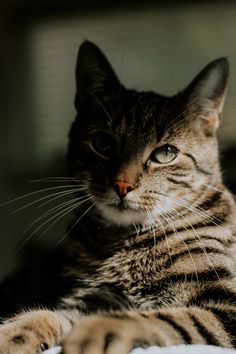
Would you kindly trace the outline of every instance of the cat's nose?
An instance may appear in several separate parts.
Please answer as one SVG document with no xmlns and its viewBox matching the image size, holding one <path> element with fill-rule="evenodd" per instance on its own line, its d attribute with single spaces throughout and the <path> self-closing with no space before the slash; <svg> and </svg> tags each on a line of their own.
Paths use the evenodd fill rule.
<svg viewBox="0 0 236 354">
<path fill-rule="evenodd" d="M 130 192 L 135 188 L 135 185 L 131 183 L 120 181 L 115 181 L 113 186 L 115 190 L 119 196 L 119 197 L 123 198 Z"/>
</svg>

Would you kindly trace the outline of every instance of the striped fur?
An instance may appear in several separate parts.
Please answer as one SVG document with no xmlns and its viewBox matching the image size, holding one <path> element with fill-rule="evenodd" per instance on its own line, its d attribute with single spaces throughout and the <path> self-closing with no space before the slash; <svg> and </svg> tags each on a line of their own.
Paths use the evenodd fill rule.
<svg viewBox="0 0 236 354">
<path fill-rule="evenodd" d="M 77 68 L 77 92 L 75 102 L 78 114 L 70 132 L 70 141 L 67 159 L 69 172 L 74 179 L 74 185 L 83 183 L 84 189 L 78 193 L 78 198 L 88 196 L 87 206 L 78 208 L 74 221 L 69 229 L 61 271 L 59 275 L 58 299 L 51 302 L 52 310 L 43 309 L 24 312 L 11 318 L 0 326 L 0 353 L 35 353 L 61 342 L 64 354 L 89 353 L 127 353 L 137 346 L 185 344 L 209 344 L 236 349 L 236 269 L 235 248 L 236 212 L 234 198 L 223 184 L 219 166 L 218 145 L 216 133 L 223 105 L 228 72 L 227 59 L 220 59 L 209 64 L 192 82 L 185 90 L 172 97 L 165 97 L 151 92 L 143 93 L 125 89 L 119 81 L 107 60 L 98 48 L 90 42 L 84 42 L 79 52 Z"/>
</svg>

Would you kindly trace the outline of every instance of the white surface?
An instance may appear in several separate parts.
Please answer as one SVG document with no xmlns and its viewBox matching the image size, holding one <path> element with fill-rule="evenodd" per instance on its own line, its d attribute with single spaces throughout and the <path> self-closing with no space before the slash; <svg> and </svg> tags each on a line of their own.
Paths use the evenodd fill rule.
<svg viewBox="0 0 236 354">
<path fill-rule="evenodd" d="M 227 349 L 219 347 L 200 345 L 178 345 L 180 346 L 176 346 L 161 348 L 153 346 L 146 349 L 145 349 L 138 348 L 134 350 L 129 354 L 236 354 L 236 350 Z M 60 347 L 55 347 L 44 352 L 44 354 L 58 354 L 62 351 L 60 351 Z"/>
<path fill-rule="evenodd" d="M 219 347 L 210 346 L 202 345 L 178 345 L 180 346 L 176 346 L 161 348 L 153 346 L 146 349 L 139 349 L 139 348 L 132 351 L 132 354 L 236 354 L 236 350 L 231 350 Z"/>
<path fill-rule="evenodd" d="M 57 346 L 58 347 L 55 347 L 51 349 L 44 351 L 43 354 L 59 354 L 61 351 L 61 347 Z"/>
</svg>

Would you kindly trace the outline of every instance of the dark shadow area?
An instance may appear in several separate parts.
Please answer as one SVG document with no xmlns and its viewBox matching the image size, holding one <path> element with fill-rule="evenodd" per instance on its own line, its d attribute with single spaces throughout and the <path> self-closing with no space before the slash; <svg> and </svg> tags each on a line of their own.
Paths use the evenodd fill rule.
<svg viewBox="0 0 236 354">
<path fill-rule="evenodd" d="M 0 1 L 0 36 L 1 44 L 0 67 L 0 204 L 44 188 L 58 187 L 60 185 L 41 182 L 29 182 L 47 177 L 66 175 L 65 158 L 68 131 L 75 113 L 73 108 L 74 92 L 74 67 L 78 48 L 82 40 L 87 37 L 102 46 L 127 86 L 148 90 L 159 90 L 172 94 L 184 86 L 210 60 L 225 55 L 229 57 L 232 69 L 229 93 L 229 98 L 226 102 L 226 119 L 223 125 L 222 141 L 225 148 L 222 154 L 222 166 L 226 183 L 234 194 L 236 191 L 236 125 L 234 121 L 236 85 L 236 48 L 234 44 L 236 29 L 236 6 L 234 1 L 191 1 L 147 1 L 110 1 L 45 0 L 41 1 L 21 0 L 7 1 Z M 61 189 L 49 190 L 0 206 L 0 279 L 27 260 L 37 258 L 37 255 L 52 250 L 64 235 L 71 216 L 67 214 L 50 228 L 50 223 L 43 225 L 45 219 L 39 219 L 42 214 L 57 206 L 57 200 L 41 206 L 44 202 L 48 202 L 47 195 Z M 42 198 L 40 203 L 35 203 L 37 198 Z"/>
</svg>

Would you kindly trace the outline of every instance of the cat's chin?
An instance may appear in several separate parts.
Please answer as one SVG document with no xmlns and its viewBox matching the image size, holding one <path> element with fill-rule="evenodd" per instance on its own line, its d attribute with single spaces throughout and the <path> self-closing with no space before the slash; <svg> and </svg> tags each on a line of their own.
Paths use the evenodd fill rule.
<svg viewBox="0 0 236 354">
<path fill-rule="evenodd" d="M 119 226 L 128 226 L 135 223 L 136 224 L 143 224 L 145 221 L 147 217 L 142 211 L 131 208 L 130 207 L 122 208 L 114 206 L 109 206 L 104 204 L 98 203 L 97 202 L 97 207 L 100 212 L 105 219 L 109 222 L 113 223 Z"/>
</svg>

